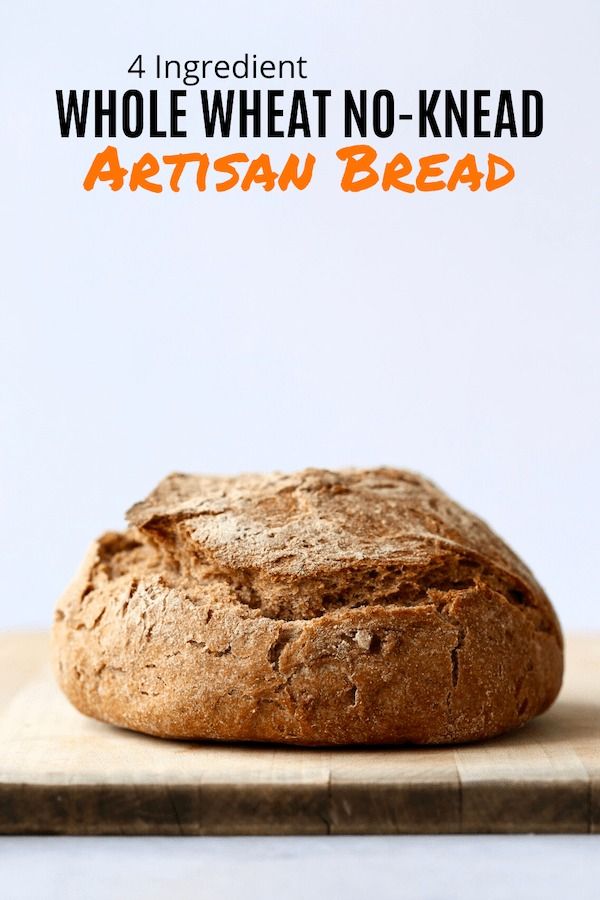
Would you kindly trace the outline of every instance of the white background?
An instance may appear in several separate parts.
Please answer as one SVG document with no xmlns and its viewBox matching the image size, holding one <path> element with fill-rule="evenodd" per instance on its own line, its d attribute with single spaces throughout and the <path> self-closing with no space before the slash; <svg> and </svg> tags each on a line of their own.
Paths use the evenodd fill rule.
<svg viewBox="0 0 600 900">
<path fill-rule="evenodd" d="M 221 838 L 176 837 L 172 838 L 5 838 L 0 843 L 3 852 L 3 883 L 9 886 L 10 900 L 103 900 L 114 897 L 155 900 L 297 900 L 312 898 L 331 900 L 492 900 L 547 900 L 552 897 L 597 900 L 600 871 L 599 836 L 485 836 L 464 836 Z M 574 859 L 585 860 L 584 865 L 573 866 Z"/>
<path fill-rule="evenodd" d="M 0 627 L 44 625 L 91 538 L 106 528 L 120 527 L 125 509 L 171 470 L 223 472 L 387 463 L 421 470 L 491 523 L 530 564 L 552 598 L 566 627 L 600 626 L 597 584 L 599 481 L 597 238 L 598 234 L 597 2 L 587 2 L 417 3 L 379 2 L 174 2 L 21 2 L 1 4 L 2 66 L 1 404 L 2 440 L 0 545 L 3 549 Z M 514 184 L 495 193 L 341 193 L 335 150 L 345 143 L 333 100 L 328 140 L 229 142 L 226 150 L 269 151 L 280 161 L 292 150 L 318 155 L 314 183 L 304 192 L 196 193 L 189 184 L 177 195 L 82 190 L 81 182 L 93 155 L 109 141 L 60 139 L 54 97 L 55 88 L 151 88 L 125 71 L 137 53 L 179 58 L 237 58 L 246 51 L 270 58 L 305 56 L 311 78 L 296 88 L 391 88 L 412 112 L 418 88 L 537 88 L 545 94 L 544 136 L 534 140 L 414 140 L 412 125 L 376 145 L 385 159 L 402 149 L 414 157 L 445 150 L 455 158 L 473 149 L 483 161 L 490 149 L 505 155 L 518 171 Z M 143 152 L 203 150 L 217 157 L 226 147 L 205 140 L 191 115 L 188 141 L 117 140 L 127 166 Z M 212 81 L 204 87 L 252 88 L 258 85 Z"/>
</svg>

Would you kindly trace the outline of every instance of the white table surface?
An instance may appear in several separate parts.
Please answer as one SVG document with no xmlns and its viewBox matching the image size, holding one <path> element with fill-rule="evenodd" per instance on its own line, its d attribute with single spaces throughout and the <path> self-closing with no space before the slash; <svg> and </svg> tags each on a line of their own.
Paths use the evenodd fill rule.
<svg viewBox="0 0 600 900">
<path fill-rule="evenodd" d="M 311 898 L 333 900 L 417 898 L 428 900 L 512 900 L 546 898 L 575 898 L 579 900 L 597 900 L 600 896 L 600 836 L 522 836 L 289 837 L 170 838 L 126 837 L 88 838 L 68 837 L 0 837 L 1 895 L 9 900 L 83 900 L 135 898 L 146 900 L 230 900 L 307 900 Z"/>
</svg>

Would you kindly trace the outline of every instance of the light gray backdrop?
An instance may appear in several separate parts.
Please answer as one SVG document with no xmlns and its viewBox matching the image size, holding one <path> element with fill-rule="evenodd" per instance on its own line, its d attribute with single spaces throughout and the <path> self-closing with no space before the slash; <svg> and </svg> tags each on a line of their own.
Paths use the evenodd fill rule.
<svg viewBox="0 0 600 900">
<path fill-rule="evenodd" d="M 598 236 L 597 2 L 417 3 L 392 2 L 178 2 L 22 2 L 1 5 L 1 254 L 2 581 L 0 627 L 44 625 L 92 536 L 121 525 L 124 510 L 172 469 L 220 472 L 389 463 L 421 470 L 490 522 L 532 566 L 569 628 L 600 625 L 598 586 L 599 328 L 596 260 Z M 152 87 L 125 73 L 137 52 L 184 58 L 236 57 L 247 51 L 270 57 L 307 57 L 311 88 L 391 88 L 413 105 L 418 88 L 538 88 L 545 94 L 546 125 L 539 140 L 416 140 L 401 135 L 377 144 L 383 155 L 496 150 L 514 162 L 518 178 L 498 193 L 341 194 L 335 149 L 346 142 L 337 126 L 326 141 L 231 141 L 226 150 L 269 150 L 275 158 L 310 149 L 318 156 L 314 185 L 303 193 L 139 193 L 81 190 L 81 180 L 94 153 L 108 142 L 59 138 L 53 89 Z M 143 150 L 224 152 L 224 145 L 203 143 L 198 133 L 186 142 L 117 141 L 129 162 Z"/>
</svg>

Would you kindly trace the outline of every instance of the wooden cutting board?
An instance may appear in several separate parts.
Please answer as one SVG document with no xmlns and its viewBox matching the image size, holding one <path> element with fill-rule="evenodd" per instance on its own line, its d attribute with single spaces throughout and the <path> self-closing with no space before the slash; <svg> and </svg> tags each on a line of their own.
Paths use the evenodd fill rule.
<svg viewBox="0 0 600 900">
<path fill-rule="evenodd" d="M 566 682 L 558 702 L 550 711 L 514 734 L 475 745 L 422 749 L 406 748 L 311 750 L 266 746 L 199 744 L 161 740 L 124 731 L 84 718 L 71 707 L 54 684 L 47 661 L 47 638 L 43 633 L 0 636 L 0 833 L 121 834 L 336 834 L 523 832 L 600 832 L 600 636 L 573 637 L 568 641 Z"/>
</svg>

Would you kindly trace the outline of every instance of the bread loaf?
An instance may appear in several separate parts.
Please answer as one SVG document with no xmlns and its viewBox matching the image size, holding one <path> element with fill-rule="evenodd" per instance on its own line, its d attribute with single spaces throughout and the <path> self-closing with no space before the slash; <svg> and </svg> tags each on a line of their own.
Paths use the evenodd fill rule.
<svg viewBox="0 0 600 900">
<path fill-rule="evenodd" d="M 128 511 L 128 530 L 104 535 L 92 546 L 77 577 L 58 604 L 53 632 L 56 673 L 63 691 L 81 712 L 107 722 L 162 737 L 329 745 L 399 743 L 432 744 L 469 741 L 489 737 L 519 726 L 548 707 L 559 692 L 563 666 L 563 639 L 553 607 L 527 567 L 482 521 L 459 506 L 425 478 L 399 469 L 307 470 L 298 473 L 217 477 L 174 474 L 165 479 L 148 498 Z"/>
</svg>

